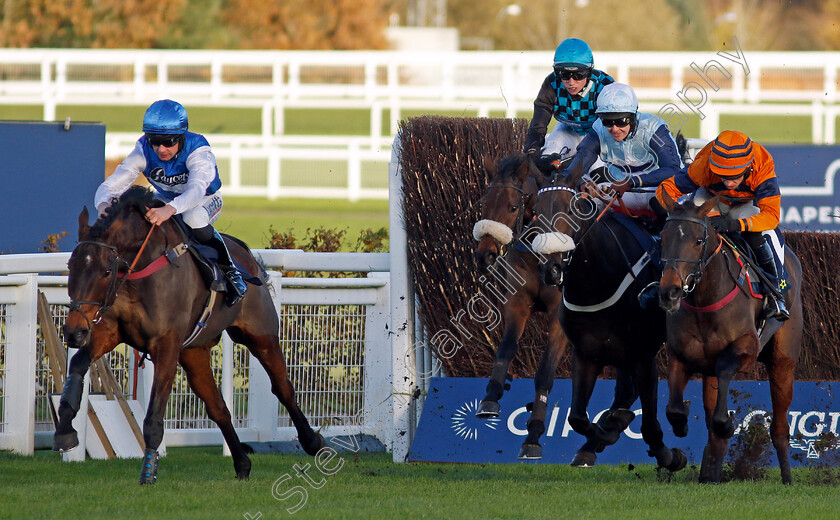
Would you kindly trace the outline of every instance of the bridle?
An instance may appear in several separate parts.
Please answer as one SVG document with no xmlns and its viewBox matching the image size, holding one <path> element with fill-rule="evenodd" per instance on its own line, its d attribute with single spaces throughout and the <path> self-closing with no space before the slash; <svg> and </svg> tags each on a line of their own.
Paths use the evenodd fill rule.
<svg viewBox="0 0 840 520">
<path fill-rule="evenodd" d="M 69 312 L 78 311 L 85 319 L 87 323 L 87 342 L 92 326 L 98 324 L 102 319 L 105 313 L 114 305 L 118 292 L 131 277 L 127 276 L 133 271 L 148 242 L 151 235 L 157 225 L 152 225 L 144 241 L 131 264 L 120 256 L 116 247 L 107 243 L 96 241 L 82 241 L 78 243 L 73 253 L 82 245 L 92 245 L 105 248 L 111 251 L 114 255 L 110 262 L 108 286 L 101 301 L 91 301 L 70 299 Z M 91 320 L 81 309 L 81 305 L 93 305 L 99 307 Z M 128 271 L 124 274 L 120 274 L 119 268 L 126 265 Z"/>
<path fill-rule="evenodd" d="M 723 242 L 719 237 L 718 244 L 714 250 L 710 252 L 708 243 L 709 235 L 708 228 L 709 222 L 707 217 L 702 219 L 691 217 L 673 215 L 668 217 L 665 221 L 684 221 L 703 226 L 703 236 L 701 253 L 699 259 L 671 258 L 661 257 L 662 269 L 663 274 L 669 269 L 673 269 L 677 274 L 680 280 L 683 293 L 683 297 L 695 290 L 702 278 L 702 275 L 705 269 L 715 256 L 721 251 Z M 684 278 L 676 266 L 677 262 L 682 262 L 695 265 L 694 270 Z"/>
</svg>

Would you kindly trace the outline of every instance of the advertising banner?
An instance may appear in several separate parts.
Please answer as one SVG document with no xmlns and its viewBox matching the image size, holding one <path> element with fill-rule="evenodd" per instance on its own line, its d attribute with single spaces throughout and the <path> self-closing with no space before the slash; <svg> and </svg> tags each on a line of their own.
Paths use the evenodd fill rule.
<svg viewBox="0 0 840 520">
<path fill-rule="evenodd" d="M 840 231 L 840 177 L 837 172 L 840 168 L 840 146 L 800 145 L 766 145 L 767 149 L 773 157 L 777 176 L 781 187 L 781 229 L 796 231 Z"/>
<path fill-rule="evenodd" d="M 475 463 L 516 463 L 519 450 L 527 434 L 526 423 L 530 415 L 525 404 L 534 400 L 533 379 L 516 379 L 500 401 L 501 415 L 495 419 L 477 419 L 475 412 L 487 384 L 486 378 L 432 378 L 409 455 L 408 461 Z M 793 466 L 840 463 L 836 442 L 840 419 L 840 383 L 797 382 L 788 415 L 791 435 L 791 462 Z M 572 430 L 567 421 L 571 394 L 571 380 L 557 379 L 549 396 L 545 433 L 540 440 L 544 457 L 537 463 L 568 464 L 586 439 Z M 668 394 L 667 381 L 659 381 L 658 415 L 666 446 L 680 448 L 686 453 L 689 463 L 700 464 L 707 436 L 704 416 L 701 381 L 689 381 L 684 398 L 691 401 L 688 437 L 676 438 L 665 416 Z M 741 433 L 751 424 L 768 424 L 772 409 L 768 382 L 735 381 L 731 383 L 729 407 L 735 418 L 736 432 L 729 445 L 731 454 Z M 631 408 L 637 415 L 615 445 L 606 448 L 598 457 L 598 464 L 655 463 L 640 433 L 642 411 L 638 399 Z M 612 404 L 614 380 L 598 380 L 588 409 L 590 418 L 594 421 Z M 778 465 L 775 451 L 770 443 L 766 446 L 767 464 Z"/>
</svg>

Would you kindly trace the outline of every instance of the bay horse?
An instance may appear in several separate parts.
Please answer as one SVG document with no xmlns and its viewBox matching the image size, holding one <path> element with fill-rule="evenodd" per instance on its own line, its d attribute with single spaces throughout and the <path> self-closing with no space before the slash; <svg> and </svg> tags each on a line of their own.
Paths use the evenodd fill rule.
<svg viewBox="0 0 840 520">
<path fill-rule="evenodd" d="M 547 176 L 524 154 L 518 153 L 502 158 L 497 164 L 489 158 L 484 158 L 484 165 L 489 181 L 481 204 L 481 218 L 474 227 L 473 236 L 478 242 L 475 253 L 476 264 L 483 275 L 495 277 L 502 294 L 504 329 L 486 392 L 476 412 L 477 418 L 494 418 L 500 415 L 499 401 L 504 393 L 510 365 L 518 349 L 518 342 L 533 312 L 546 312 L 550 318 L 548 325 L 547 338 L 540 364 L 534 378 L 535 398 L 530 407 L 531 414 L 527 425 L 528 433 L 519 455 L 520 459 L 540 459 L 543 453 L 538 440 L 545 430 L 548 396 L 553 386 L 556 368 L 563 351 L 563 334 L 557 316 L 562 297 L 557 288 L 544 284 L 540 274 L 538 257 L 523 244 L 513 241 L 532 220 L 536 193 Z M 617 379 L 615 402 L 599 421 L 600 438 L 585 442 L 573 460 L 573 465 L 591 465 L 596 460 L 596 454 L 617 440 L 632 418 L 618 411 L 628 408 L 636 398 L 635 388 L 622 370 Z"/>
<path fill-rule="evenodd" d="M 708 442 L 704 450 L 699 480 L 703 482 L 719 482 L 728 445 L 735 428 L 727 403 L 729 383 L 737 371 L 751 368 L 757 359 L 764 363 L 768 373 L 773 412 L 770 434 L 778 459 L 783 483 L 791 484 L 788 411 L 793 395 L 795 366 L 801 348 L 803 321 L 800 287 L 802 278 L 801 264 L 791 249 L 785 246 L 785 264 L 789 276 L 785 298 L 791 317 L 782 323 L 770 318 L 757 330 L 765 301 L 752 295 L 745 269 L 737 254 L 711 225 L 707 216 L 720 199 L 715 197 L 698 206 L 690 198 L 679 204 L 664 192 L 665 207 L 669 213 L 662 234 L 663 271 L 659 289 L 659 305 L 667 311 L 666 324 L 667 331 L 669 398 L 666 414 L 677 436 L 687 435 L 688 404 L 682 399 L 690 375 L 700 372 L 703 378 L 703 396 Z"/>
<path fill-rule="evenodd" d="M 66 451 L 79 446 L 78 435 L 71 422 L 79 410 L 84 376 L 91 363 L 123 342 L 148 355 L 154 365 L 154 378 L 143 428 L 145 447 L 140 484 L 152 484 L 156 482 L 159 459 L 157 450 L 163 438 L 163 416 L 179 362 L 184 369 L 192 390 L 205 404 L 209 417 L 217 423 L 231 452 L 237 479 L 248 479 L 251 463 L 231 422 L 231 416 L 211 371 L 211 348 L 219 342 L 223 331 L 227 331 L 232 340 L 247 347 L 269 374 L 273 392 L 288 411 L 297 431 L 299 441 L 306 453 L 314 456 L 324 445 L 324 438 L 312 429 L 297 404 L 279 342 L 279 320 L 267 285 L 268 277 L 264 267 L 241 241 L 224 236 L 231 254 L 246 270 L 259 278 L 261 285 L 252 285 L 242 300 L 230 308 L 221 298 L 212 298 L 192 254 L 182 254 L 187 250 L 182 232 L 171 218 L 155 229 L 145 219 L 147 208 L 164 205 L 146 188 L 135 186 L 122 195 L 92 227 L 88 223 L 88 209 L 84 208 L 79 217 L 79 242 L 70 256 L 68 286 L 71 305 L 63 331 L 69 347 L 79 349 L 70 361 L 69 374 L 61 396 L 53 450 Z M 204 309 L 208 301 L 214 302 L 209 318 Z M 185 340 L 193 336 L 190 346 L 184 347 Z M 130 269 L 134 261 L 141 271 Z"/>
<path fill-rule="evenodd" d="M 572 396 L 568 422 L 575 431 L 591 441 L 602 435 L 597 425 L 589 420 L 587 409 L 597 379 L 605 366 L 613 366 L 628 373 L 640 398 L 642 412 L 641 434 L 660 467 L 673 471 L 683 469 L 688 461 L 682 449 L 666 447 L 657 415 L 658 379 L 655 359 L 665 340 L 664 312 L 655 305 L 642 307 L 637 296 L 648 284 L 659 279 L 659 271 L 652 258 L 655 247 L 654 240 L 641 226 L 625 215 L 614 212 L 603 212 L 594 199 L 576 189 L 584 171 L 569 174 L 562 172 L 554 174 L 538 193 L 535 205 L 536 224 L 544 231 L 532 240 L 533 250 L 541 255 L 542 269 L 546 284 L 555 285 L 563 291 L 558 311 L 559 322 L 572 347 Z M 617 410 L 618 416 L 626 415 L 628 424 L 635 416 L 631 410 Z"/>
</svg>

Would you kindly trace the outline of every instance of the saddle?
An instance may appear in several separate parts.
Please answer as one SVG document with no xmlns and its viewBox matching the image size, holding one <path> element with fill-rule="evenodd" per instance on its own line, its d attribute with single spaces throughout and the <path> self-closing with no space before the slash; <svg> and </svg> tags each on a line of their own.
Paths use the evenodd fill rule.
<svg viewBox="0 0 840 520">
<path fill-rule="evenodd" d="M 191 228 L 184 223 L 181 215 L 175 215 L 173 218 L 177 225 L 187 246 L 189 251 L 193 256 L 206 286 L 210 290 L 220 292 L 233 291 L 229 281 L 218 264 L 218 253 L 215 248 L 200 243 L 195 240 Z M 261 279 L 253 275 L 237 261 L 233 260 L 236 267 L 242 275 L 243 280 L 256 286 L 264 284 Z"/>
<path fill-rule="evenodd" d="M 730 243 L 735 246 L 736 252 L 743 257 L 746 257 L 747 269 L 746 274 L 747 278 L 750 282 L 750 290 L 754 297 L 760 297 L 769 294 L 770 290 L 763 281 L 759 273 L 767 277 L 768 273 L 762 269 L 756 260 L 755 254 L 752 248 L 746 242 L 741 233 L 737 232 L 724 232 L 723 234 Z M 790 283 L 788 283 L 788 272 L 784 265 L 780 262 L 778 252 L 775 253 L 774 258 L 779 276 L 779 280 L 780 292 L 783 294 L 790 289 Z M 784 249 L 784 238 L 781 233 L 777 232 L 776 233 L 783 252 Z"/>
</svg>

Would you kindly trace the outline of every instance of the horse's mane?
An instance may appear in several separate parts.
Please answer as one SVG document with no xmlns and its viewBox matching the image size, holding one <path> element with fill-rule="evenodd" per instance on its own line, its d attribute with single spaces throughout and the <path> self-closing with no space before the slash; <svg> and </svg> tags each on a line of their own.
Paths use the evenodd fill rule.
<svg viewBox="0 0 840 520">
<path fill-rule="evenodd" d="M 146 208 L 151 207 L 159 207 L 165 204 L 161 201 L 154 198 L 154 192 L 145 187 L 135 185 L 130 188 L 115 202 L 107 209 L 105 214 L 95 222 L 91 230 L 90 239 L 96 239 L 101 237 L 108 228 L 112 225 L 114 221 L 120 220 L 130 213 L 135 211 L 142 215 L 146 214 Z"/>
<path fill-rule="evenodd" d="M 518 152 L 504 157 L 499 162 L 498 167 L 499 175 L 497 179 L 500 182 L 507 182 L 515 179 L 517 170 L 523 161 L 529 161 L 529 175 L 535 178 L 538 186 L 545 181 L 545 175 L 528 157 L 525 153 Z"/>
</svg>

